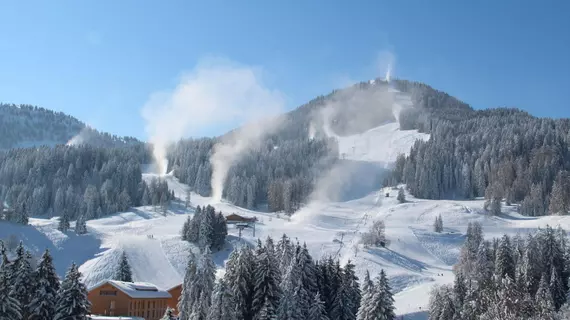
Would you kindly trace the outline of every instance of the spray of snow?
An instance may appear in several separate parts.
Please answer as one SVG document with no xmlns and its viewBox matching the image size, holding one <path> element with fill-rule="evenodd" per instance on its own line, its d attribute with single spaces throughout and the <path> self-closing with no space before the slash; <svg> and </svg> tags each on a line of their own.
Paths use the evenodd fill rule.
<svg viewBox="0 0 570 320">
<path fill-rule="evenodd" d="M 233 164 L 240 160 L 247 151 L 257 147 L 266 135 L 278 129 L 281 124 L 281 118 L 277 117 L 268 117 L 266 118 L 257 120 L 235 130 L 222 138 L 221 141 L 214 146 L 214 151 L 210 157 L 210 161 L 213 169 L 211 182 L 212 190 L 212 203 L 218 203 L 222 200 L 223 189 L 229 170 Z M 271 108 L 277 108 L 274 110 L 281 110 L 281 103 L 276 100 L 271 103 L 265 105 Z M 260 113 L 268 112 L 268 109 L 259 109 Z M 263 108 L 265 103 L 258 106 Z"/>
<path fill-rule="evenodd" d="M 261 81 L 261 69 L 237 64 L 227 60 L 217 59 L 206 59 L 197 64 L 194 69 L 182 75 L 174 89 L 153 93 L 142 109 L 142 116 L 146 122 L 146 131 L 153 148 L 153 154 L 159 174 L 165 174 L 168 167 L 167 156 L 169 145 L 187 136 L 201 136 L 209 129 L 239 126 L 261 116 L 280 109 L 283 104 L 283 99 L 280 93 L 266 88 Z M 248 141 L 240 141 L 243 145 L 248 145 Z M 234 137 L 231 141 L 240 140 L 240 137 Z M 247 134 L 244 138 L 251 138 Z M 243 152 L 244 147 L 238 149 Z"/>
</svg>

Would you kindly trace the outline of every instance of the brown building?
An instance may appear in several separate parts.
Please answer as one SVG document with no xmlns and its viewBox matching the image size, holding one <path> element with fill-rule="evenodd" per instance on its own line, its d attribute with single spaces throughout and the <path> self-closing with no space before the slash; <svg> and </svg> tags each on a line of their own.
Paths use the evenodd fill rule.
<svg viewBox="0 0 570 320">
<path fill-rule="evenodd" d="M 146 320 L 158 320 L 163 316 L 169 301 L 172 297 L 167 291 L 157 288 L 154 284 L 140 282 L 134 283 L 110 280 L 99 283 L 88 291 L 88 298 L 92 305 L 91 309 L 91 313 L 95 315 L 124 316 L 140 317 Z"/>
<path fill-rule="evenodd" d="M 177 306 L 178 304 L 179 298 L 181 295 L 182 288 L 182 284 L 179 284 L 167 290 L 171 297 L 168 301 L 167 303 L 168 307 L 176 309 L 175 310 L 175 314 L 178 314 L 178 310 Z"/>
<path fill-rule="evenodd" d="M 231 214 L 230 214 L 225 217 L 228 224 L 245 223 L 255 223 L 257 220 L 257 218 L 253 217 L 246 217 L 238 215 L 238 214 L 233 213 Z"/>
</svg>

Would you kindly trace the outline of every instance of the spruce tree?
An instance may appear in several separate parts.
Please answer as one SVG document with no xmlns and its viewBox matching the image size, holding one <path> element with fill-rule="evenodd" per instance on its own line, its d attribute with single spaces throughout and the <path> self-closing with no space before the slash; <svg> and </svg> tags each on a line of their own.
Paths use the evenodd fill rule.
<svg viewBox="0 0 570 320">
<path fill-rule="evenodd" d="M 252 304 L 254 293 L 254 289 L 255 279 L 254 275 L 255 269 L 255 262 L 254 257 L 250 248 L 246 246 L 242 246 L 239 250 L 235 250 L 231 255 L 226 265 L 226 272 L 224 279 L 231 292 L 235 302 L 238 313 L 238 318 L 246 320 L 251 320 L 253 317 L 252 308 Z"/>
<path fill-rule="evenodd" d="M 0 297 L 2 297 L 0 300 L 0 319 L 5 320 L 22 320 L 20 305 L 19 301 L 13 296 L 12 296 L 9 282 L 6 276 L 7 269 L 0 270 Z"/>
<path fill-rule="evenodd" d="M 239 320 L 234 299 L 230 289 L 225 282 L 223 278 L 217 283 L 212 295 L 212 299 L 210 308 L 208 314 L 207 320 Z"/>
<path fill-rule="evenodd" d="M 190 241 L 190 227 L 192 220 L 191 216 L 188 216 L 187 220 L 184 223 L 181 232 L 181 236 L 182 240 L 186 241 Z"/>
<path fill-rule="evenodd" d="M 85 234 L 87 233 L 87 229 L 85 217 L 84 215 L 80 215 L 76 221 L 75 230 L 76 234 L 80 235 Z"/>
<path fill-rule="evenodd" d="M 373 319 L 384 320 L 391 320 L 395 318 L 394 307 L 394 301 L 390 286 L 389 286 L 387 277 L 383 269 L 382 269 L 379 277 L 375 281 L 373 293 L 369 301 L 367 301 L 367 306 L 365 306 L 367 315 L 363 320 Z M 448 320 L 452 318 L 444 318 Z"/>
<path fill-rule="evenodd" d="M 81 274 L 78 269 L 74 262 L 66 274 L 65 278 L 61 285 L 58 295 L 56 306 L 56 313 L 53 320 L 84 320 L 89 313 L 91 305 L 87 298 L 87 290 L 85 286 L 80 280 Z"/>
<path fill-rule="evenodd" d="M 263 248 L 259 248 L 254 273 L 254 292 L 252 306 L 252 310 L 254 314 L 254 319 L 262 319 L 268 317 L 275 317 L 279 304 L 281 294 L 279 286 L 280 275 L 276 261 L 271 255 L 272 254 Z"/>
<path fill-rule="evenodd" d="M 173 308 L 169 307 L 167 307 L 163 316 L 160 320 L 175 320 L 176 318 L 174 314 L 175 310 Z"/>
<path fill-rule="evenodd" d="M 34 286 L 33 271 L 31 265 L 31 256 L 28 251 L 24 256 L 24 257 L 19 260 L 17 268 L 12 271 L 14 271 L 12 283 L 12 288 L 11 295 L 19 301 L 20 308 L 22 319 L 29 319 L 30 314 L 31 314 L 29 306 Z"/>
<path fill-rule="evenodd" d="M 70 227 L 69 215 L 64 212 L 60 217 L 58 225 L 58 230 L 62 232 L 66 232 Z"/>
<path fill-rule="evenodd" d="M 559 310 L 562 305 L 566 302 L 566 292 L 562 281 L 559 274 L 554 267 L 551 270 L 550 282 L 549 286 L 554 305 L 555 310 Z"/>
<path fill-rule="evenodd" d="M 545 275 L 542 275 L 538 290 L 536 294 L 535 301 L 537 308 L 537 314 L 540 319 L 551 319 L 555 311 L 555 306 L 551 292 L 547 281 Z"/>
<path fill-rule="evenodd" d="M 125 252 L 123 252 L 121 256 L 119 264 L 115 273 L 114 280 L 122 281 L 127 282 L 133 282 L 132 274 L 130 265 L 129 264 L 127 256 Z"/>
<path fill-rule="evenodd" d="M 52 320 L 55 315 L 55 307 L 60 283 L 53 264 L 52 258 L 47 248 L 40 260 L 37 268 L 33 277 L 35 282 L 30 304 L 29 309 L 31 313 L 30 319 L 35 320 Z"/>
<path fill-rule="evenodd" d="M 324 303 L 321 299 L 319 293 L 317 293 L 314 298 L 313 302 L 310 307 L 308 313 L 308 315 L 307 319 L 316 320 L 329 320 Z"/>
<path fill-rule="evenodd" d="M 179 298 L 178 305 L 179 316 L 180 320 L 189 320 L 191 315 L 193 306 L 198 297 L 196 297 L 193 291 L 192 285 L 195 281 L 197 273 L 197 269 L 196 258 L 192 251 L 190 251 L 189 258 L 184 279 L 182 286 L 181 294 Z"/>
<path fill-rule="evenodd" d="M 495 264 L 496 268 L 496 273 L 499 277 L 503 277 L 508 275 L 511 279 L 515 279 L 515 268 L 512 250 L 509 237 L 504 234 L 500 241 Z"/>
<path fill-rule="evenodd" d="M 397 200 L 401 203 L 405 203 L 406 201 L 404 189 L 401 186 L 398 191 Z"/>
</svg>

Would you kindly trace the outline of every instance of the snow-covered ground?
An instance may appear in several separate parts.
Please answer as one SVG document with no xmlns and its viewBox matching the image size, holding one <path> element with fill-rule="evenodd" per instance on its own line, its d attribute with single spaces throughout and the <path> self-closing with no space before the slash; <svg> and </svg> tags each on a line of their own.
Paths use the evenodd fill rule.
<svg viewBox="0 0 570 320">
<path fill-rule="evenodd" d="M 306 243 L 312 255 L 317 259 L 334 254 L 344 263 L 352 259 L 360 276 L 368 269 L 375 276 L 382 269 L 386 270 L 395 293 L 397 314 L 407 315 L 406 319 L 427 319 L 426 310 L 432 285 L 449 283 L 453 281 L 452 266 L 457 260 L 468 221 L 482 222 L 486 237 L 500 236 L 504 233 L 526 232 L 548 224 L 570 228 L 570 219 L 566 217 L 551 217 L 531 218 L 519 216 L 512 208 L 506 207 L 504 216 L 497 217 L 485 216 L 482 201 L 419 200 L 407 194 L 407 203 L 401 204 L 396 200 L 397 190 L 374 190 L 362 197 L 347 201 L 310 203 L 290 219 L 282 215 L 246 210 L 225 202 L 212 203 L 212 199 L 192 194 L 192 206 L 211 204 L 226 214 L 235 213 L 248 216 L 256 216 L 259 220 L 255 230 L 244 230 L 240 241 L 237 229 L 230 226 L 227 247 L 215 254 L 215 261 L 222 274 L 224 264 L 232 250 L 243 241 L 253 242 L 258 238 L 279 238 L 283 233 Z M 153 211 L 152 207 L 135 208 L 127 212 L 87 222 L 89 234 L 78 236 L 71 231 L 64 234 L 56 230 L 57 220 L 30 219 L 31 226 L 18 226 L 0 222 L 0 238 L 5 239 L 13 234 L 38 255 L 47 247 L 52 251 L 58 272 L 63 275 L 72 261 L 78 263 L 87 285 L 91 286 L 112 276 L 122 252 L 126 252 L 132 268 L 134 281 L 149 282 L 163 288 L 170 288 L 182 281 L 189 251 L 194 248 L 179 237 L 181 226 L 194 209 L 185 209 L 182 202 L 174 202 L 165 216 Z M 427 139 L 429 136 L 412 131 L 401 131 L 392 122 L 359 135 L 339 138 L 341 153 L 353 161 L 391 164 L 399 152 L 406 153 L 416 139 Z M 384 219 L 391 244 L 388 249 L 374 248 L 367 249 L 359 245 L 360 235 L 377 219 Z M 160 177 L 166 180 L 179 199 L 184 199 L 187 187 L 170 174 Z M 445 232 L 440 234 L 432 232 L 433 219 L 440 214 L 443 218 Z M 145 172 L 144 179 L 151 179 L 157 175 Z"/>
</svg>

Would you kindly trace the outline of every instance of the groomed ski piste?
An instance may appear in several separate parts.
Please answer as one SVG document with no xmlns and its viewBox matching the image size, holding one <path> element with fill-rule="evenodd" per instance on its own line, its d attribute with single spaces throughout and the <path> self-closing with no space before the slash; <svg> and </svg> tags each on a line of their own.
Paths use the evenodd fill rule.
<svg viewBox="0 0 570 320">
<path fill-rule="evenodd" d="M 361 278 L 367 269 L 374 277 L 384 268 L 390 279 L 398 315 L 406 315 L 405 319 L 426 319 L 430 290 L 435 285 L 451 283 L 453 279 L 452 266 L 457 260 L 468 222 L 477 221 L 482 223 L 487 238 L 508 234 L 525 233 L 547 225 L 570 227 L 570 218 L 557 216 L 535 218 L 519 216 L 513 207 L 503 207 L 504 214 L 498 217 L 486 215 L 483 209 L 483 200 L 463 201 L 417 199 L 407 193 L 407 203 L 400 204 L 396 198 L 397 190 L 390 189 L 384 190 L 377 189 L 360 198 L 337 202 L 323 201 L 310 203 L 290 218 L 282 214 L 260 212 L 243 209 L 226 202 L 213 203 L 211 198 L 191 194 L 191 208 L 186 209 L 182 201 L 174 201 L 165 216 L 150 207 L 134 208 L 130 211 L 87 222 L 88 234 L 79 236 L 71 230 L 63 234 L 57 230 L 57 219 L 30 219 L 30 227 L 0 222 L 0 238 L 6 239 L 13 235 L 38 256 L 46 248 L 51 250 L 58 273 L 62 276 L 73 261 L 78 264 L 88 287 L 113 276 L 122 251 L 126 253 L 132 269 L 134 280 L 152 283 L 166 289 L 182 282 L 189 251 L 197 249 L 180 238 L 182 223 L 193 213 L 193 207 L 211 204 L 225 214 L 235 213 L 258 218 L 254 237 L 252 229 L 244 229 L 240 240 L 238 230 L 230 226 L 226 247 L 213 255 L 221 276 L 226 261 L 234 248 L 246 242 L 254 244 L 258 238 L 263 240 L 269 236 L 277 240 L 284 234 L 306 244 L 315 259 L 335 255 L 343 264 L 350 260 L 354 262 Z M 340 152 L 345 154 L 345 158 L 360 162 L 393 163 L 398 153 L 407 152 L 416 139 L 428 139 L 430 136 L 413 131 L 399 131 L 397 123 L 389 123 L 355 136 L 339 137 Z M 388 248 L 364 248 L 359 242 L 361 233 L 367 231 L 373 221 L 383 219 L 390 244 Z M 143 178 L 159 177 L 166 180 L 178 199 L 185 199 L 187 187 L 170 174 L 160 176 L 148 171 Z M 434 219 L 440 213 L 443 219 L 445 232 L 439 234 L 432 231 Z"/>
</svg>

